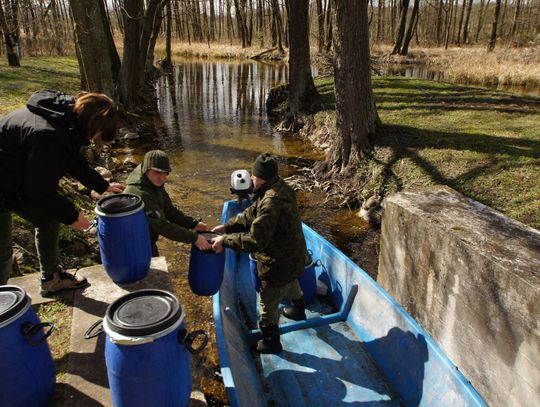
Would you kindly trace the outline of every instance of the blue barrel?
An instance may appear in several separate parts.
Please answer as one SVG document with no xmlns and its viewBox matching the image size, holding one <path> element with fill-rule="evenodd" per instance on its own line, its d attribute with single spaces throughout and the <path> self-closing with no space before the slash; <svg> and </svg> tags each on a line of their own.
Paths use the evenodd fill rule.
<svg viewBox="0 0 540 407">
<path fill-rule="evenodd" d="M 201 251 L 194 244 L 191 249 L 188 275 L 188 279 L 192 292 L 201 296 L 209 296 L 217 293 L 223 280 L 225 257 L 225 252 L 217 254 L 212 250 Z M 202 235 L 210 242 L 215 237 L 219 236 L 219 233 L 209 232 L 198 232 Z"/>
<path fill-rule="evenodd" d="M 209 333 L 198 331 L 188 334 L 185 328 L 183 310 L 176 297 L 167 291 L 152 289 L 146 289 L 132 292 L 117 299 L 108 307 L 103 322 L 103 329 L 107 335 L 105 346 L 105 357 L 112 400 L 115 407 L 145 407 L 149 406 L 170 407 L 181 407 L 188 406 L 191 392 L 191 376 L 189 352 L 195 353 L 201 351 L 207 343 Z M 204 337 L 200 348 L 194 349 L 192 343 L 200 334 Z"/>
<path fill-rule="evenodd" d="M 17 286 L 5 285 L 0 287 L 0 404 L 11 407 L 42 406 L 47 406 L 54 392 L 55 380 L 55 366 L 46 339 L 53 331 L 55 325 L 47 323 L 41 323 L 31 305 L 31 300 L 23 289 Z"/>
<path fill-rule="evenodd" d="M 317 291 L 316 290 L 316 279 L 315 266 L 313 261 L 311 252 L 308 251 L 308 254 L 306 258 L 306 263 L 304 272 L 298 279 L 300 285 L 303 293 L 304 300 L 306 304 L 312 303 L 316 298 Z"/>
<path fill-rule="evenodd" d="M 313 261 L 311 252 L 308 252 L 306 259 L 305 271 L 300 275 L 298 279 L 303 295 L 305 303 L 308 304 L 312 302 L 316 299 L 316 279 L 315 266 Z M 250 269 L 253 286 L 258 293 L 261 285 L 257 270 L 257 262 L 250 253 L 249 257 L 250 261 Z"/>
<path fill-rule="evenodd" d="M 129 194 L 117 194 L 101 199 L 97 204 L 95 211 L 98 216 L 98 238 L 102 263 L 107 273 L 115 283 L 130 283 L 143 279 L 148 274 L 151 258 L 151 248 L 148 223 L 144 211 L 144 204 L 140 196 Z"/>
<path fill-rule="evenodd" d="M 251 253 L 249 255 L 251 278 L 251 279 L 254 289 L 258 292 L 260 291 L 261 283 L 261 282 L 258 275 L 257 267 L 257 263 L 255 259 L 253 257 Z"/>
</svg>

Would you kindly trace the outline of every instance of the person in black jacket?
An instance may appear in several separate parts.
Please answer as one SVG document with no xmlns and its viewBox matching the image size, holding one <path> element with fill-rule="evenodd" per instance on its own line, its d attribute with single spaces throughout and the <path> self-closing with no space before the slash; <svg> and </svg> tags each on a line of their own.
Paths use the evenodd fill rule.
<svg viewBox="0 0 540 407">
<path fill-rule="evenodd" d="M 97 192 L 122 192 L 124 185 L 117 183 L 108 183 L 100 174 L 90 167 L 80 151 L 81 147 L 100 141 L 107 143 L 114 139 L 117 123 L 117 110 L 113 101 L 106 95 L 97 93 L 84 93 L 75 98 L 53 90 L 44 90 L 33 94 L 25 107 L 16 110 L 0 119 L 0 222 L 0 284 L 6 284 L 11 272 L 13 260 L 11 229 L 12 225 L 11 214 L 15 213 L 34 225 L 36 246 L 42 275 L 41 282 L 42 294 L 83 287 L 87 285 L 86 279 L 61 271 L 58 260 L 59 226 L 64 223 L 77 230 L 84 230 L 91 226 L 89 220 L 65 197 L 58 192 L 59 181 L 64 175 L 69 174 L 88 188 Z"/>
</svg>

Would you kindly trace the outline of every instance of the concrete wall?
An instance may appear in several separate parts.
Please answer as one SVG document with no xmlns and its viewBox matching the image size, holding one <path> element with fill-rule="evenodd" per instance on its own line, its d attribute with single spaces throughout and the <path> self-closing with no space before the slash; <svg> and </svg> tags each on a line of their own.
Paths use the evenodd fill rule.
<svg viewBox="0 0 540 407">
<path fill-rule="evenodd" d="M 384 202 L 378 281 L 430 334 L 491 406 L 540 406 L 540 233 L 448 188 L 414 192 L 404 192 L 388 196 Z"/>
</svg>

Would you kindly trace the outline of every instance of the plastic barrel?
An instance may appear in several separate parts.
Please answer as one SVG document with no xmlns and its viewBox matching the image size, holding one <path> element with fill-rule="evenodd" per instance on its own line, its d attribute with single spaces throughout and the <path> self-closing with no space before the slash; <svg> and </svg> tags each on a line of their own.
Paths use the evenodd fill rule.
<svg viewBox="0 0 540 407">
<path fill-rule="evenodd" d="M 193 245 L 191 249 L 188 275 L 188 279 L 192 292 L 201 296 L 208 296 L 216 294 L 218 292 L 222 282 L 224 273 L 225 252 L 217 254 L 212 250 L 202 251 Z M 213 232 L 199 232 L 209 241 L 220 234 Z"/>
<path fill-rule="evenodd" d="M 103 322 L 103 328 L 107 336 L 105 347 L 105 357 L 110 390 L 114 407 L 158 406 L 175 407 L 188 406 L 191 392 L 191 377 L 189 351 L 200 351 L 206 344 L 208 336 L 205 331 L 198 331 L 188 335 L 184 323 L 184 313 L 176 297 L 167 291 L 150 289 L 133 292 L 119 298 L 108 307 Z M 206 336 L 204 344 L 198 349 L 194 350 L 191 346 L 193 339 L 202 334 Z"/>
<path fill-rule="evenodd" d="M 249 255 L 251 278 L 251 279 L 254 289 L 258 292 L 260 291 L 261 283 L 261 282 L 258 276 L 257 267 L 257 263 L 255 259 L 253 258 L 251 252 Z"/>
<path fill-rule="evenodd" d="M 316 278 L 315 267 L 311 253 L 308 253 L 304 272 L 300 275 L 298 279 L 303 295 L 305 303 L 308 304 L 312 302 L 316 299 Z M 250 253 L 249 257 L 250 261 L 250 268 L 253 285 L 256 291 L 259 292 L 261 284 L 257 271 L 257 263 Z"/>
<path fill-rule="evenodd" d="M 137 281 L 145 277 L 148 273 L 151 259 L 151 248 L 148 223 L 143 210 L 144 204 L 139 196 L 130 194 L 117 194 L 101 199 L 97 204 L 95 211 L 98 216 L 98 238 L 102 263 L 107 273 L 115 283 L 129 283 Z"/>
<path fill-rule="evenodd" d="M 53 394 L 55 383 L 55 366 L 46 339 L 54 329 L 54 325 L 40 322 L 31 305 L 31 300 L 23 289 L 17 286 L 5 285 L 0 287 L 0 405 L 13 407 L 26 406 L 47 406 Z M 49 327 L 46 333 L 43 327 Z"/>
<path fill-rule="evenodd" d="M 300 285 L 303 293 L 304 300 L 306 304 L 312 303 L 316 298 L 316 278 L 315 267 L 312 256 L 309 252 L 306 258 L 306 263 L 304 272 L 298 279 Z"/>
</svg>

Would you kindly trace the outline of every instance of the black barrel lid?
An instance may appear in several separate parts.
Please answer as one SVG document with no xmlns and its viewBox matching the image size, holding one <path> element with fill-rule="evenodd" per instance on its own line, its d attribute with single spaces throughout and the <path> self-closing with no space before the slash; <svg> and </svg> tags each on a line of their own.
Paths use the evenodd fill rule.
<svg viewBox="0 0 540 407">
<path fill-rule="evenodd" d="M 97 206 L 98 210 L 105 214 L 116 214 L 128 212 L 135 210 L 142 206 L 142 200 L 139 196 L 132 194 L 118 194 L 114 195 L 111 195 L 101 199 L 97 202 Z"/>
<path fill-rule="evenodd" d="M 151 289 L 146 289 L 133 292 L 123 296 L 113 302 L 108 308 L 106 312 L 106 317 L 107 325 L 111 331 L 127 336 L 147 336 L 159 333 L 171 326 L 181 318 L 183 311 L 176 297 L 171 293 L 163 290 Z"/>
<path fill-rule="evenodd" d="M 6 321 L 23 310 L 30 300 L 25 291 L 21 288 L 17 286 L 9 285 L 0 286 L 0 323 Z"/>
</svg>

